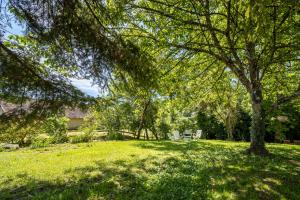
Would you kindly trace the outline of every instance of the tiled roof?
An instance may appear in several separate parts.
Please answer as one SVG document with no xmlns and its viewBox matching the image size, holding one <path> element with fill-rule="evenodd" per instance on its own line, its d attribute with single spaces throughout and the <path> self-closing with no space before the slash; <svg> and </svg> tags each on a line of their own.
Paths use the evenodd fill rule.
<svg viewBox="0 0 300 200">
<path fill-rule="evenodd" d="M 9 103 L 1 101 L 0 104 L 0 114 L 3 113 L 12 112 L 16 109 L 21 109 L 28 110 L 29 106 L 29 103 L 23 104 L 22 106 L 20 105 Z M 76 108 L 74 109 L 66 109 L 65 112 L 65 116 L 69 118 L 84 118 L 87 114 L 87 112 L 85 112 L 79 109 L 80 108 Z"/>
<path fill-rule="evenodd" d="M 29 104 L 27 103 L 20 105 L 9 103 L 1 101 L 0 104 L 1 108 L 4 113 L 14 111 L 12 110 L 18 109 L 22 109 L 27 110 L 29 108 Z"/>
<path fill-rule="evenodd" d="M 88 113 L 84 112 L 81 110 L 77 108 L 75 109 L 68 109 L 64 112 L 66 113 L 66 117 L 71 118 L 84 118 L 87 114 Z"/>
</svg>

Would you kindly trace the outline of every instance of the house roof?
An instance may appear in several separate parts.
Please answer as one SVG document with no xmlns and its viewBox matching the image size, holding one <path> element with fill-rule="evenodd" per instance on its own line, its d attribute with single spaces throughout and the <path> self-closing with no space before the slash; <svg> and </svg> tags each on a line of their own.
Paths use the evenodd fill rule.
<svg viewBox="0 0 300 200">
<path fill-rule="evenodd" d="M 65 113 L 66 117 L 71 118 L 84 118 L 87 114 L 87 112 L 85 112 L 77 108 L 73 109 L 66 109 Z"/>
<path fill-rule="evenodd" d="M 21 109 L 28 110 L 29 108 L 29 103 L 26 103 L 21 106 L 21 105 L 14 104 L 1 101 L 0 102 L 0 114 L 5 113 L 12 112 L 16 109 Z M 88 113 L 81 110 L 78 108 L 73 109 L 67 108 L 65 111 L 65 116 L 69 118 L 84 118 L 87 114 Z"/>
<path fill-rule="evenodd" d="M 22 109 L 26 110 L 29 109 L 29 104 L 27 103 L 25 103 L 21 105 L 13 104 L 14 103 L 9 103 L 2 101 L 0 101 L 0 107 L 3 113 L 10 112 L 16 109 Z"/>
</svg>

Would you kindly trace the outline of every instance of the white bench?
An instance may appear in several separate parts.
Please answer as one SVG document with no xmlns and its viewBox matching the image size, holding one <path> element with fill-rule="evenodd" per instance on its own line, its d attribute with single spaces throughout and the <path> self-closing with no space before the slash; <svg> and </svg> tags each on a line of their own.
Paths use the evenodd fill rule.
<svg viewBox="0 0 300 200">
<path fill-rule="evenodd" d="M 183 134 L 183 138 L 186 142 L 187 141 L 192 139 L 192 131 L 190 130 L 185 130 Z"/>
</svg>

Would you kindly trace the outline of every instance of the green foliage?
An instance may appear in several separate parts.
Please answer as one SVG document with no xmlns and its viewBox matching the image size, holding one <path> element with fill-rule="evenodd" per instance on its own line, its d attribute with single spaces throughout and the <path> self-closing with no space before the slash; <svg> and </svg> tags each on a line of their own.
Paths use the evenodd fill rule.
<svg viewBox="0 0 300 200">
<path fill-rule="evenodd" d="M 180 118 L 176 120 L 174 127 L 174 129 L 178 130 L 181 134 L 182 133 L 186 130 L 189 130 L 190 129 L 194 131 L 195 130 L 195 126 L 194 121 L 188 118 Z"/>
<path fill-rule="evenodd" d="M 167 123 L 164 121 L 160 121 L 158 125 L 158 129 L 160 136 L 160 138 L 167 139 L 168 137 L 168 135 L 166 134 L 170 133 L 171 129 L 171 125 Z"/>
<path fill-rule="evenodd" d="M 266 137 L 266 141 L 271 142 L 283 142 L 283 140 L 289 140 L 293 143 L 293 140 L 299 140 L 300 138 L 300 119 L 299 102 L 295 101 L 297 102 L 292 102 L 282 106 L 279 109 L 268 115 L 266 120 L 267 122 Z M 281 117 L 286 118 L 286 120 L 282 121 L 278 119 Z"/>
<path fill-rule="evenodd" d="M 252 138 L 257 148 L 264 148 L 263 138 L 265 109 L 260 109 L 265 100 L 271 101 L 269 107 L 276 108 L 281 104 L 300 96 L 299 51 L 299 7 L 296 1 L 248 1 L 240 0 L 223 2 L 219 0 L 205 1 L 180 1 L 176 0 L 160 1 L 100 1 L 96 3 L 90 0 L 61 3 L 46 1 L 21 1 L 9 1 L 10 8 L 17 18 L 27 24 L 28 35 L 22 37 L 16 36 L 0 44 L 1 86 L 0 97 L 10 101 L 21 102 L 35 96 L 36 102 L 33 110 L 43 111 L 39 105 L 46 105 L 49 110 L 56 112 L 64 105 L 78 104 L 84 95 L 73 87 L 66 78 L 83 77 L 92 80 L 100 86 L 108 86 L 110 91 L 97 106 L 97 119 L 103 129 L 113 134 L 120 130 L 128 130 L 138 133 L 138 138 L 143 130 L 149 130 L 153 133 L 159 130 L 158 136 L 166 137 L 169 124 L 182 132 L 187 129 L 202 128 L 207 138 L 249 140 L 248 123 L 248 114 L 242 113 L 239 117 L 239 109 L 250 110 L 249 102 L 253 102 Z M 291 120 L 284 124 L 272 120 L 273 115 L 268 118 L 268 132 L 280 131 L 282 138 L 293 138 L 291 131 L 299 130 L 298 114 L 289 111 Z M 199 114 L 197 120 L 184 116 L 185 110 L 200 110 L 206 112 Z M 54 142 L 63 142 L 65 134 L 57 133 L 53 134 Z M 81 129 L 87 135 L 92 135 L 93 127 L 87 126 Z M 109 76 L 112 82 L 107 83 Z"/>
<path fill-rule="evenodd" d="M 124 1 L 123 17 L 129 22 L 124 34 L 131 38 L 137 44 L 143 44 L 145 48 L 158 58 L 163 79 L 164 83 L 166 95 L 174 98 L 181 97 L 183 102 L 181 107 L 194 101 L 194 109 L 202 104 L 206 104 L 203 110 L 214 110 L 205 113 L 214 115 L 217 120 L 210 121 L 222 121 L 226 129 L 230 140 L 232 138 L 234 127 L 237 122 L 237 97 L 247 94 L 250 101 L 255 106 L 251 107 L 247 104 L 247 109 L 252 109 L 252 143 L 250 151 L 256 154 L 268 153 L 264 146 L 263 136 L 265 131 L 264 110 L 260 108 L 266 99 L 272 100 L 273 106 L 285 103 L 300 96 L 299 51 L 299 10 L 298 1 L 248 1 L 240 0 L 223 2 L 219 0 L 205 1 L 180 1 L 176 0 L 160 1 L 152 1 L 142 0 L 133 2 Z M 215 137 L 222 138 L 227 137 L 221 134 Z M 136 30 L 133 35 L 131 29 Z"/>
<path fill-rule="evenodd" d="M 0 142 L 9 143 L 19 144 L 20 147 L 28 146 L 33 141 L 31 140 L 39 134 L 42 133 L 40 123 L 38 122 L 31 122 L 33 123 L 23 124 L 11 124 L 9 127 L 9 128 L 4 129 L 0 134 Z"/>
<path fill-rule="evenodd" d="M 120 133 L 116 132 L 109 132 L 106 138 L 108 140 L 124 140 L 124 136 Z"/>
<path fill-rule="evenodd" d="M 68 127 L 68 123 L 69 119 L 65 117 L 54 116 L 47 118 L 47 119 L 43 124 L 43 129 L 47 135 L 51 136 L 51 142 L 54 143 L 63 143 L 68 141 L 67 134 Z"/>
<path fill-rule="evenodd" d="M 248 113 L 243 110 L 239 110 L 238 113 L 238 117 L 237 122 L 235 126 L 233 136 L 234 140 L 238 141 L 242 140 L 243 141 L 250 141 L 250 131 L 251 121 L 251 117 Z"/>
<path fill-rule="evenodd" d="M 34 138 L 31 143 L 30 147 L 33 148 L 38 148 L 45 147 L 49 146 L 52 142 L 52 139 L 49 137 L 42 136 L 38 136 Z"/>
<path fill-rule="evenodd" d="M 85 134 L 81 134 L 73 136 L 69 138 L 69 142 L 74 144 L 77 143 L 84 143 L 91 142 L 93 139 L 93 135 L 91 134 L 83 133 Z"/>
<path fill-rule="evenodd" d="M 209 116 L 202 112 L 198 112 L 197 117 L 197 125 L 203 132 L 203 133 L 207 139 L 226 139 L 227 136 L 225 130 L 224 126 L 222 123 L 218 122 L 216 118 L 212 115 Z"/>
<path fill-rule="evenodd" d="M 98 127 L 98 123 L 94 115 L 90 114 L 84 119 L 84 121 L 82 125 L 81 125 L 79 129 L 83 134 L 70 138 L 71 142 L 71 143 L 88 142 L 92 141 L 96 130 Z"/>
<path fill-rule="evenodd" d="M 109 132 L 112 132 L 120 130 L 126 126 L 127 126 L 129 122 L 125 119 L 128 117 L 128 113 L 126 113 L 126 110 L 122 109 L 122 104 L 119 104 L 118 101 L 114 101 L 114 99 L 109 99 L 109 98 L 102 101 L 99 101 L 97 105 L 95 107 L 94 115 L 99 123 L 100 128 Z"/>
<path fill-rule="evenodd" d="M 30 109 L 25 109 L 25 112 L 18 108 L 9 114 L 4 114 L 0 116 L 0 121 L 4 123 L 15 123 L 18 121 L 29 121 L 33 119 L 41 120 L 47 117 L 50 112 L 57 113 L 61 110 L 63 106 L 69 106 L 71 107 L 83 105 L 83 102 L 89 102 L 90 98 L 86 97 L 85 94 L 72 85 L 65 77 L 70 77 L 72 69 L 68 69 L 63 63 L 58 64 L 53 53 L 50 48 L 43 45 L 41 47 L 31 34 L 28 36 L 19 36 L 15 35 L 10 37 L 10 39 L 0 43 L 0 69 L 1 67 L 0 76 L 1 77 L 0 84 L 0 98 L 5 101 L 17 104 L 22 104 L 26 103 Z"/>
</svg>

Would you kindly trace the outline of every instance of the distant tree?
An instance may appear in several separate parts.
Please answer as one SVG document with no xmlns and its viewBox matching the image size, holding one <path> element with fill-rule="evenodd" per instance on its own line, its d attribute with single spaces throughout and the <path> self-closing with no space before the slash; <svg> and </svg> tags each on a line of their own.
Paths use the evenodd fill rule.
<svg viewBox="0 0 300 200">
<path fill-rule="evenodd" d="M 297 102 L 291 102 L 287 104 L 283 105 L 278 109 L 269 114 L 267 118 L 267 141 L 272 142 L 282 142 L 285 140 L 290 140 L 291 143 L 295 139 L 300 139 L 300 133 L 299 129 L 300 125 L 300 117 L 299 102 L 295 101 Z"/>
<path fill-rule="evenodd" d="M 238 140 L 237 141 L 241 140 L 246 141 L 250 141 L 250 134 L 251 120 L 251 116 L 245 111 L 241 109 L 239 109 L 237 110 L 238 114 L 237 122 L 235 126 L 233 136 L 234 140 Z"/>
<path fill-rule="evenodd" d="M 227 137 L 225 130 L 225 128 L 223 124 L 219 122 L 218 121 L 213 115 L 208 115 L 200 111 L 197 115 L 197 124 L 199 128 L 203 131 L 203 133 L 207 139 L 226 139 Z"/>
</svg>

